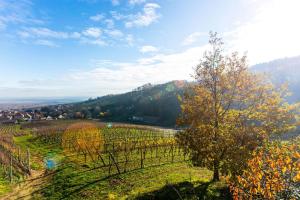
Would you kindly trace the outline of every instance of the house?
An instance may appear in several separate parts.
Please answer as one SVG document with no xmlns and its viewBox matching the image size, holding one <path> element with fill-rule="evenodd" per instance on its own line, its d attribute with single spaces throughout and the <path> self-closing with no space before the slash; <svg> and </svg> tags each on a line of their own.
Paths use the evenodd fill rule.
<svg viewBox="0 0 300 200">
<path fill-rule="evenodd" d="M 143 121 L 143 117 L 136 116 L 132 116 L 132 120 L 135 121 Z"/>
<path fill-rule="evenodd" d="M 19 112 L 15 112 L 13 116 L 13 119 L 20 120 L 24 118 L 24 115 L 23 114 Z"/>
<path fill-rule="evenodd" d="M 136 122 L 140 122 L 152 124 L 156 123 L 160 120 L 159 119 L 158 117 L 148 116 L 132 116 L 132 120 Z"/>
<path fill-rule="evenodd" d="M 54 119 L 50 116 L 49 116 L 45 119 L 48 120 L 52 120 Z"/>
</svg>

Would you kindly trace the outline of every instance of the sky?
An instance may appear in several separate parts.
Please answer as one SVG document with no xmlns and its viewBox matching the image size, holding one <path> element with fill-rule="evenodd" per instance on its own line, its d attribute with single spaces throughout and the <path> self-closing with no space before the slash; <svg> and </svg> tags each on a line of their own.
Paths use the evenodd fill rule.
<svg viewBox="0 0 300 200">
<path fill-rule="evenodd" d="M 125 92 L 147 83 L 159 84 L 174 80 L 192 80 L 193 69 L 198 63 L 207 47 L 208 35 L 209 31 L 217 31 L 224 41 L 226 52 L 237 51 L 242 54 L 247 53 L 250 65 L 285 57 L 290 57 L 300 55 L 300 28 L 299 24 L 300 14 L 300 0 L 151 0 L 0 0 L 0 98 L 79 97 L 92 97 Z"/>
</svg>

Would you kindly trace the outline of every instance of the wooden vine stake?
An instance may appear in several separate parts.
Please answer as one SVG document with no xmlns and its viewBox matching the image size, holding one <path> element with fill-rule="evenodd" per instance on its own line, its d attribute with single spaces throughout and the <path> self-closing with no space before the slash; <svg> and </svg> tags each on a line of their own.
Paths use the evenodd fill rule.
<svg viewBox="0 0 300 200">
<path fill-rule="evenodd" d="M 28 174 L 31 175 L 30 161 L 30 152 L 28 148 L 27 151 L 27 164 Z"/>
<path fill-rule="evenodd" d="M 12 159 L 12 154 L 10 157 L 10 168 L 9 173 L 10 183 L 12 183 L 13 178 L 12 175 L 13 177 L 13 172 Z"/>
</svg>

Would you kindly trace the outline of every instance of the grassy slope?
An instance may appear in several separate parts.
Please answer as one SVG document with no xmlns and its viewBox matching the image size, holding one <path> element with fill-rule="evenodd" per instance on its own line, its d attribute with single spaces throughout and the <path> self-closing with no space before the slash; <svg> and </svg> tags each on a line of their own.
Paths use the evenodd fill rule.
<svg viewBox="0 0 300 200">
<path fill-rule="evenodd" d="M 92 167 L 87 165 L 79 165 L 62 158 L 61 149 L 54 146 L 48 146 L 35 140 L 32 136 L 28 135 L 15 138 L 16 143 L 24 148 L 29 148 L 32 153 L 32 167 L 41 170 L 43 167 L 42 159 L 50 154 L 55 156 L 56 160 L 58 160 L 60 164 L 54 172 L 48 184 L 42 186 L 41 190 L 33 194 L 34 199 L 224 199 L 229 198 L 228 192 L 225 184 L 221 182 L 217 183 L 210 183 L 212 175 L 211 171 L 201 168 L 192 167 L 187 163 L 180 163 L 165 165 L 132 171 L 119 175 L 111 176 L 107 177 L 107 171 L 100 169 L 92 169 Z"/>
<path fill-rule="evenodd" d="M 23 149 L 25 149 L 29 148 L 31 155 L 31 168 L 35 170 L 39 170 L 43 169 L 43 161 L 49 154 L 60 155 L 62 151 L 61 149 L 55 146 L 51 146 L 49 145 L 47 146 L 43 144 L 38 141 L 31 135 L 24 135 L 26 136 L 16 137 L 14 139 L 15 143 Z"/>
<path fill-rule="evenodd" d="M 222 183 L 217 183 L 211 184 L 209 180 L 211 179 L 211 172 L 205 169 L 189 167 L 187 163 L 177 163 L 175 164 L 165 165 L 157 167 L 153 167 L 145 169 L 141 169 L 118 175 L 107 177 L 102 175 L 106 174 L 101 170 L 91 170 L 83 166 L 79 166 L 72 164 L 65 165 L 59 168 L 53 177 L 51 183 L 40 192 L 42 193 L 35 198 L 41 199 L 41 194 L 46 199 L 125 199 L 180 199 L 180 197 L 188 199 L 192 199 L 197 197 L 209 199 L 224 199 L 224 195 L 226 195 L 226 186 Z"/>
<path fill-rule="evenodd" d="M 11 191 L 11 188 L 8 181 L 0 177 L 0 196 L 1 196 Z M 0 173 L 2 173 L 1 169 L 0 168 Z"/>
<path fill-rule="evenodd" d="M 197 197 L 209 199 L 224 199 L 224 190 L 226 190 L 226 185 L 222 183 L 217 183 L 211 184 L 210 181 L 213 173 L 207 169 L 192 167 L 187 163 L 178 163 L 136 170 L 118 175 L 108 177 L 107 170 L 99 169 L 93 169 L 92 166 L 75 164 L 67 159 L 64 159 L 56 170 L 49 184 L 42 189 L 39 193 L 35 195 L 36 199 L 59 199 L 63 198 L 68 199 L 108 199 L 106 198 L 116 199 L 180 199 L 179 195 L 183 198 L 192 199 Z M 45 156 L 51 152 L 57 154 L 57 158 L 61 152 L 59 148 L 51 148 L 33 141 L 30 137 L 18 138 L 18 143 L 25 144 L 31 148 L 31 150 Z"/>
</svg>

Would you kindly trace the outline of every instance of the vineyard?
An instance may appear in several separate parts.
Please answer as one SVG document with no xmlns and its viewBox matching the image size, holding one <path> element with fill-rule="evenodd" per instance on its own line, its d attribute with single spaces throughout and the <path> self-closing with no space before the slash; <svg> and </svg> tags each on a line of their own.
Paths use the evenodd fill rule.
<svg viewBox="0 0 300 200">
<path fill-rule="evenodd" d="M 19 180 L 30 174 L 30 151 L 26 149 L 22 149 L 14 143 L 13 137 L 17 137 L 26 134 L 20 130 L 20 127 L 13 125 L 9 125 L 7 126 L 1 126 L 0 129 L 0 163 L 2 175 L 5 178 L 9 179 L 11 183 L 14 179 L 15 179 Z"/>
<path fill-rule="evenodd" d="M 187 152 L 184 152 L 178 145 L 174 136 L 174 133 L 145 128 L 138 129 L 137 127 L 123 126 L 122 125 L 113 127 L 104 126 L 103 124 L 97 124 L 82 122 L 81 123 L 69 124 L 63 124 L 52 126 L 40 126 L 34 129 L 33 133 L 37 139 L 44 143 L 58 146 L 62 148 L 66 158 L 77 163 L 92 163 L 94 167 L 103 168 L 107 169 L 108 175 L 112 174 L 126 172 L 135 169 L 187 160 Z"/>
<path fill-rule="evenodd" d="M 30 175 L 30 153 L 28 149 L 23 149 L 15 144 L 14 137 L 22 136 L 29 133 L 33 135 L 34 140 L 57 148 L 61 148 L 65 158 L 73 162 L 81 164 L 90 164 L 98 168 L 105 168 L 108 175 L 125 172 L 136 169 L 164 164 L 184 161 L 188 158 L 187 153 L 182 150 L 178 145 L 174 136 L 174 132 L 168 132 L 148 127 L 123 125 L 115 125 L 111 127 L 105 124 L 86 122 L 73 123 L 68 121 L 64 123 L 40 123 L 24 124 L 20 126 L 2 126 L 0 131 L 1 135 L 0 140 L 0 161 L 4 172 L 4 176 L 11 180 L 13 175 L 21 176 Z"/>
<path fill-rule="evenodd" d="M 93 198 L 107 199 L 111 193 L 115 195 L 139 197 L 141 192 L 151 191 L 162 187 L 170 181 L 176 183 L 187 180 L 192 181 L 192 173 L 195 180 L 204 181 L 210 180 L 211 171 L 202 168 L 194 169 L 189 165 L 189 153 L 180 147 L 175 136 L 177 131 L 155 127 L 105 123 L 83 120 L 60 120 L 56 121 L 43 121 L 10 126 L 2 126 L 0 141 L 1 154 L 0 197 L 1 193 L 1 179 L 5 179 L 13 185 L 26 181 L 26 177 L 31 174 L 32 183 L 28 182 L 29 192 L 37 199 L 69 199 Z M 217 196 L 224 185 L 212 189 Z M 40 179 L 43 183 L 43 188 L 36 188 L 31 185 L 40 184 Z M 14 199 L 20 198 L 18 190 Z M 194 190 L 188 195 L 196 195 Z M 39 173 L 39 178 L 33 175 Z M 94 191 L 89 194 L 89 190 Z M 25 182 L 23 187 L 27 186 Z"/>
<path fill-rule="evenodd" d="M 212 175 L 210 170 L 199 168 L 195 169 L 189 165 L 190 161 L 189 153 L 177 143 L 176 131 L 157 127 L 141 126 L 122 124 L 101 123 L 96 121 L 80 120 L 59 120 L 57 121 L 42 121 L 9 126 L 1 126 L 0 147 L 1 151 L 0 200 L 1 198 L 1 187 L 6 186 L 11 187 L 6 191 L 13 190 L 13 185 L 21 183 L 23 189 L 12 192 L 13 198 L 4 195 L 4 199 L 22 199 L 19 193 L 28 190 L 29 195 L 37 199 L 98 199 L 106 199 L 112 196 L 118 200 L 117 196 L 126 198 L 127 195 L 136 198 L 147 192 L 153 191 L 171 183 L 178 183 L 189 180 L 187 187 L 191 190 L 187 194 L 195 197 L 194 183 L 200 187 L 203 182 L 209 181 Z M 225 185 L 221 184 L 217 186 L 211 186 L 213 192 L 208 195 L 219 196 Z M 176 199 L 179 195 L 171 189 L 172 199 Z M 1 179 L 5 179 L 7 183 L 1 183 Z M 35 189 L 34 185 L 41 185 Z M 28 176 L 30 181 L 27 183 Z"/>
</svg>

